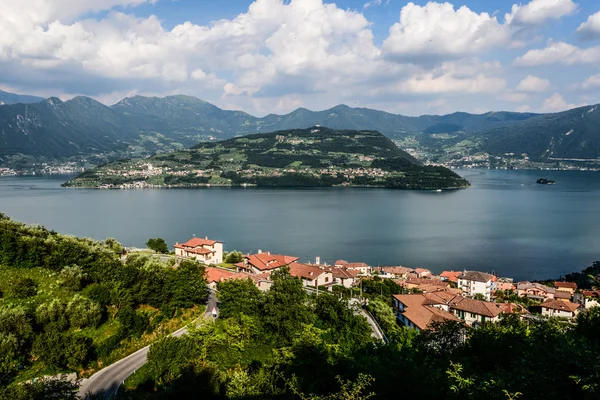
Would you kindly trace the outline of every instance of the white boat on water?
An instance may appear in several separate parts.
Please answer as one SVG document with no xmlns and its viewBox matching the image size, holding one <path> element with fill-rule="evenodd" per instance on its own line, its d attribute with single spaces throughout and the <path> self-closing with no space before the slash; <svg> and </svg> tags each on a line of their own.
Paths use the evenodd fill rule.
<svg viewBox="0 0 600 400">
<path fill-rule="evenodd" d="M 442 192 L 442 189 L 437 189 L 436 192 Z"/>
</svg>

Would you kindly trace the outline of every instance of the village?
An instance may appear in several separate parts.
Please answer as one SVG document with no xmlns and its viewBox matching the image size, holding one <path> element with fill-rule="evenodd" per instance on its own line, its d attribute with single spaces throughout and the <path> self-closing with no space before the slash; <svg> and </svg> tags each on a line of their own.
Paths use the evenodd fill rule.
<svg viewBox="0 0 600 400">
<path fill-rule="evenodd" d="M 363 262 L 350 262 L 338 259 L 332 266 L 321 262 L 320 257 L 315 257 L 314 263 L 300 263 L 298 257 L 278 254 L 260 250 L 255 254 L 240 255 L 241 261 L 223 268 L 224 256 L 223 243 L 217 240 L 195 237 L 183 243 L 177 243 L 173 246 L 178 260 L 193 259 L 206 265 L 205 272 L 209 287 L 215 291 L 219 282 L 234 279 L 251 279 L 260 290 L 268 291 L 272 283 L 270 277 L 273 272 L 288 267 L 290 275 L 300 279 L 307 290 L 336 293 L 345 290 L 355 294 L 363 304 L 368 304 L 369 298 L 362 293 L 363 282 L 367 280 L 391 280 L 400 287 L 401 293 L 392 295 L 391 303 L 398 323 L 417 331 L 429 329 L 433 323 L 448 321 L 461 321 L 474 328 L 485 322 L 497 322 L 505 314 L 514 314 L 522 318 L 558 317 L 568 321 L 576 317 L 581 310 L 598 306 L 600 302 L 600 290 L 580 290 L 574 282 L 554 281 L 550 286 L 535 282 L 514 282 L 512 278 L 502 277 L 479 271 L 443 271 L 439 276 L 424 268 L 414 269 L 402 266 L 370 266 Z"/>
</svg>

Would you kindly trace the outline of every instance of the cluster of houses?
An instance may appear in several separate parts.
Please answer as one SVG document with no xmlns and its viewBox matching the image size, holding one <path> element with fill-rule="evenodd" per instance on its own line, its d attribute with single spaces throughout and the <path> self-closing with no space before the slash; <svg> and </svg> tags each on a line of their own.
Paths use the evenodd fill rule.
<svg viewBox="0 0 600 400">
<path fill-rule="evenodd" d="M 324 290 L 330 290 L 337 285 L 349 288 L 359 285 L 361 279 L 370 279 L 374 276 L 392 280 L 404 289 L 405 294 L 393 294 L 392 303 L 398 322 L 410 328 L 418 330 L 428 329 L 433 322 L 461 321 L 473 327 L 482 323 L 498 321 L 502 314 L 515 314 L 526 316 L 530 313 L 522 304 L 495 301 L 500 292 L 507 292 L 539 302 L 540 313 L 544 316 L 573 318 L 583 309 L 600 305 L 600 291 L 578 291 L 575 282 L 554 282 L 552 287 L 538 283 L 524 282 L 515 282 L 510 278 L 503 278 L 481 271 L 444 271 L 439 276 L 424 268 L 411 269 L 403 266 L 371 267 L 365 263 L 337 260 L 332 266 L 321 262 L 318 256 L 313 263 L 300 263 L 298 257 L 283 255 L 260 250 L 255 254 L 245 254 L 241 262 L 235 264 L 235 270 L 212 266 L 223 263 L 223 242 L 195 237 L 186 242 L 174 245 L 176 256 L 183 258 L 192 258 L 211 266 L 206 268 L 206 276 L 210 287 L 215 289 L 219 282 L 231 279 L 251 279 L 259 289 L 267 291 L 271 286 L 271 272 L 288 266 L 290 274 L 302 280 L 304 286 Z"/>
</svg>

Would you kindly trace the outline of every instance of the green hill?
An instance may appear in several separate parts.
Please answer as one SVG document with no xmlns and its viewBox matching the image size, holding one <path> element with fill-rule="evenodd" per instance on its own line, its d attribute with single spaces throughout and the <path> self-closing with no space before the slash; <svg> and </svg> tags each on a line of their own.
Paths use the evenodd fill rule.
<svg viewBox="0 0 600 400">
<path fill-rule="evenodd" d="M 407 189 L 435 189 L 468 187 L 468 182 L 446 168 L 420 165 L 417 160 L 397 147 L 390 139 L 375 131 L 337 130 L 320 127 L 308 128 L 245 136 L 218 142 L 202 143 L 190 150 L 157 155 L 150 158 L 119 161 L 107 164 L 87 172 L 66 183 L 66 187 L 91 187 L 114 188 L 141 187 L 250 186 L 316 187 L 345 186 L 385 187 Z"/>
</svg>

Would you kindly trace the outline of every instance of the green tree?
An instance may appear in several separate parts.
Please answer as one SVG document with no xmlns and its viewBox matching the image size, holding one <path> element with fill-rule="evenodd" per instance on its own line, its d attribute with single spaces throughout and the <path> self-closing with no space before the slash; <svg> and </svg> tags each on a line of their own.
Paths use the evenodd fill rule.
<svg viewBox="0 0 600 400">
<path fill-rule="evenodd" d="M 307 306 L 307 295 L 303 287 L 300 279 L 294 277 L 289 274 L 289 268 L 283 268 L 273 272 L 271 276 L 273 283 L 272 288 L 265 294 L 264 311 L 263 319 L 265 324 L 280 338 L 285 341 L 290 341 L 296 332 L 300 330 L 303 324 L 309 324 L 314 318 L 314 314 Z"/>
<path fill-rule="evenodd" d="M 254 282 L 250 279 L 238 279 L 219 282 L 217 286 L 218 290 L 219 306 L 219 314 L 221 318 L 230 318 L 242 314 L 251 316 L 255 316 L 259 314 L 263 304 L 264 295 L 256 286 Z"/>
<path fill-rule="evenodd" d="M 233 264 L 242 262 L 243 260 L 243 255 L 241 252 L 237 251 L 234 251 L 227 253 L 224 259 L 225 262 Z"/>
<path fill-rule="evenodd" d="M 176 269 L 172 270 L 169 279 L 168 286 L 171 297 L 171 306 L 188 308 L 198 304 L 205 303 L 207 296 L 207 283 L 204 274 L 205 268 L 197 262 L 193 260 L 183 260 Z"/>
<path fill-rule="evenodd" d="M 151 238 L 146 242 L 146 246 L 150 249 L 155 251 L 155 252 L 164 254 L 168 253 L 168 246 L 163 238 Z"/>
<path fill-rule="evenodd" d="M 473 298 L 476 300 L 478 300 L 485 301 L 486 299 L 485 295 L 484 295 L 481 293 L 476 293 Z"/>
</svg>

